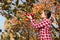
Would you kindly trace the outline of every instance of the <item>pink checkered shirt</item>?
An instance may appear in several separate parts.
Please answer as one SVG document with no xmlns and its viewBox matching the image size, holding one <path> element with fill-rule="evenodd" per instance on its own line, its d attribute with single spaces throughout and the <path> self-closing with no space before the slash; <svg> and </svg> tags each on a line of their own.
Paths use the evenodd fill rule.
<svg viewBox="0 0 60 40">
<path fill-rule="evenodd" d="M 37 20 L 33 19 L 31 20 L 31 24 L 34 26 L 32 27 L 39 28 L 39 35 L 38 35 L 40 38 L 40 40 L 52 40 L 52 36 L 50 30 L 51 32 L 51 21 L 48 19 L 44 19 L 42 22 L 36 23 L 36 21 Z"/>
</svg>

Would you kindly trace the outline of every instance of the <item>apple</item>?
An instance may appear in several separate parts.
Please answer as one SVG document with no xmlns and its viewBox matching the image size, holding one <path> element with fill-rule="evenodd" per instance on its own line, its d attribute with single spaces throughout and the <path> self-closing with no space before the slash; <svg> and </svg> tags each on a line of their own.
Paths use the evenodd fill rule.
<svg viewBox="0 0 60 40">
<path fill-rule="evenodd" d="M 25 13 L 25 16 L 29 16 L 31 14 L 29 13 Z"/>
<path fill-rule="evenodd" d="M 32 16 L 34 16 L 33 12 L 31 15 Z"/>
</svg>

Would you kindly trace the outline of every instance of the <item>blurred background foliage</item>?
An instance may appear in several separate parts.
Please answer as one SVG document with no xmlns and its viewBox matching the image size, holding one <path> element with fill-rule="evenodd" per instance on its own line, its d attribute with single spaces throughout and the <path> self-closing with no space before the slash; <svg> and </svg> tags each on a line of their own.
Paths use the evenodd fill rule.
<svg viewBox="0 0 60 40">
<path fill-rule="evenodd" d="M 34 15 L 33 18 L 37 19 L 36 22 L 39 22 L 42 21 L 41 16 L 40 16 L 43 10 L 50 10 L 52 12 L 52 19 L 56 18 L 55 19 L 53 23 L 54 25 L 52 25 L 52 30 L 51 29 L 52 37 L 53 37 L 53 40 L 59 40 L 60 39 L 60 21 L 59 20 L 60 20 L 60 1 L 59 0 L 0 0 L 0 13 L 3 16 L 6 17 L 6 20 L 4 24 L 4 30 L 5 32 L 2 32 L 2 35 L 1 35 L 1 40 L 39 40 L 38 31 L 40 30 L 33 27 L 32 26 L 30 23 L 29 19 L 25 15 L 26 13 L 29 13 L 33 15 Z M 0 30 L 0 33 L 2 30 Z M 58 25 L 58 27 L 56 25 Z M 56 27 L 55 26 L 56 26 Z M 57 27 L 57 28 L 56 28 Z"/>
</svg>

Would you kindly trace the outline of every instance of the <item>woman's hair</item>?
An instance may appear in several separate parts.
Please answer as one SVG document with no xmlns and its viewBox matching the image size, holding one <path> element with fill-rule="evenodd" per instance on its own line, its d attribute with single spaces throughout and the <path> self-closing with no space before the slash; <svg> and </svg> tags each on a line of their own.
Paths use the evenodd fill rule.
<svg viewBox="0 0 60 40">
<path fill-rule="evenodd" d="M 46 12 L 47 18 L 49 18 L 51 17 L 51 11 L 47 10 L 44 10 L 45 14 Z"/>
</svg>

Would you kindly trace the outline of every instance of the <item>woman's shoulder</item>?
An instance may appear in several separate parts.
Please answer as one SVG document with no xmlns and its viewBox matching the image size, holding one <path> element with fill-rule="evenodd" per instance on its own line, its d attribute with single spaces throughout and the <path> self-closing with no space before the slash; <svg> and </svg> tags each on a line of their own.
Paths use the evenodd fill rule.
<svg viewBox="0 0 60 40">
<path fill-rule="evenodd" d="M 51 20 L 50 19 L 46 19 L 43 21 L 50 22 L 51 24 Z"/>
</svg>

